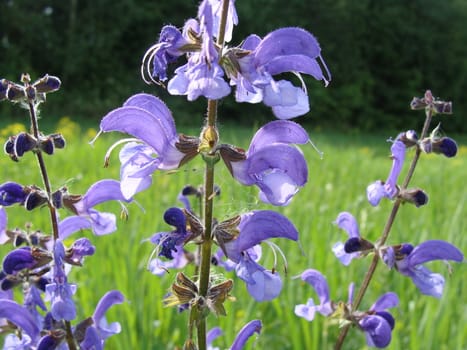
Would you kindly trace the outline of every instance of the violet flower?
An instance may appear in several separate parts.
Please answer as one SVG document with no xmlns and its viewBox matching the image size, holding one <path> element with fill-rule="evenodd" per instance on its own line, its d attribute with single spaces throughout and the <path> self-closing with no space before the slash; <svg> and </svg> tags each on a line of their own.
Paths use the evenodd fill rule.
<svg viewBox="0 0 467 350">
<path fill-rule="evenodd" d="M 247 102 L 256 103 L 262 101 L 272 108 L 273 113 L 280 119 L 287 119 L 303 115 L 309 111 L 309 105 L 307 91 L 301 78 L 300 73 L 311 75 L 318 80 L 322 80 L 327 84 L 332 79 L 321 54 L 321 50 L 315 37 L 304 29 L 289 27 L 275 30 L 262 39 L 255 35 L 250 35 L 245 41 L 242 48 L 248 54 L 239 55 L 240 59 L 231 54 L 229 58 L 233 61 L 232 66 L 240 68 L 230 74 L 232 85 L 236 85 L 236 101 L 241 102 Z M 272 76 L 291 71 L 297 75 L 304 85 L 300 88 L 285 80 L 275 81 Z M 320 66 L 320 62 L 326 73 L 326 77 Z"/>
<path fill-rule="evenodd" d="M 225 27 L 224 42 L 230 42 L 232 38 L 233 27 L 238 24 L 238 17 L 237 12 L 235 6 L 235 0 L 229 0 L 228 10 Z M 218 37 L 222 12 L 222 0 L 203 0 L 203 2 L 208 2 L 212 8 L 213 22 L 212 26 L 213 26 L 212 32 L 214 37 Z"/>
<path fill-rule="evenodd" d="M 34 318 L 25 307 L 18 305 L 15 301 L 4 299 L 0 299 L 0 319 L 4 318 L 15 324 L 19 328 L 23 331 L 23 336 L 21 340 L 14 335 L 9 336 L 5 341 L 4 348 L 7 348 L 7 345 L 11 346 L 15 346 L 14 349 L 27 349 L 36 342 L 40 332 L 40 329 Z"/>
<path fill-rule="evenodd" d="M 391 292 L 388 292 L 383 295 L 376 301 L 363 318 L 359 321 L 359 325 L 364 332 L 365 332 L 367 344 L 378 348 L 383 348 L 389 345 L 392 337 L 391 333 L 395 325 L 394 317 L 385 309 L 395 307 L 399 304 L 399 300 L 396 294 Z"/>
<path fill-rule="evenodd" d="M 439 240 L 428 240 L 415 247 L 409 244 L 403 244 L 399 246 L 389 247 L 383 254 L 383 260 L 390 268 L 394 267 L 402 274 L 411 278 L 422 294 L 430 295 L 439 299 L 442 295 L 445 281 L 443 276 L 437 273 L 434 273 L 422 264 L 435 260 L 450 260 L 458 262 L 462 262 L 464 258 L 462 252 L 453 245 L 447 242 Z"/>
<path fill-rule="evenodd" d="M 239 350 L 243 349 L 247 340 L 255 333 L 260 333 L 262 329 L 262 322 L 259 320 L 253 320 L 249 322 L 248 322 L 239 332 L 236 337 L 230 348 L 230 350 Z"/>
<path fill-rule="evenodd" d="M 53 282 L 46 285 L 46 293 L 45 297 L 46 301 L 50 300 L 51 303 L 51 307 L 50 311 L 54 319 L 58 321 L 62 320 L 71 321 L 76 317 L 76 308 L 72 296 L 76 291 L 76 285 L 72 285 L 68 283 L 63 263 L 65 256 L 65 250 L 63 244 L 60 240 L 56 240 L 54 248 L 54 262 L 55 264 L 53 268 Z"/>
<path fill-rule="evenodd" d="M 180 140 L 176 132 L 175 125 L 171 112 L 161 100 L 154 96 L 146 94 L 136 94 L 128 99 L 123 106 L 108 113 L 102 120 L 100 126 L 101 132 L 118 131 L 132 135 L 136 139 L 123 139 L 114 144 L 107 153 L 106 159 L 108 159 L 112 150 L 123 142 L 135 141 L 127 144 L 120 152 L 121 169 L 120 173 L 121 183 L 121 191 L 125 199 L 129 199 L 137 193 L 148 188 L 152 182 L 152 173 L 157 170 L 169 170 L 178 168 L 182 162 L 192 158 L 196 153 L 197 143 L 191 148 L 188 154 L 179 150 Z"/>
<path fill-rule="evenodd" d="M 82 228 L 90 228 L 84 222 L 86 219 L 89 223 L 95 235 L 103 235 L 111 233 L 116 230 L 116 218 L 114 214 L 110 213 L 102 213 L 92 208 L 93 207 L 104 202 L 111 200 L 124 201 L 128 202 L 129 200 L 125 197 L 121 191 L 121 186 L 119 182 L 114 180 L 101 180 L 92 185 L 81 199 L 81 200 L 72 204 L 74 210 L 78 217 L 72 217 L 67 221 L 66 226 L 62 224 L 62 228 L 65 229 L 68 234 Z M 65 235 L 63 231 L 62 233 L 62 240 Z"/>
<path fill-rule="evenodd" d="M 257 131 L 250 144 L 245 160 L 234 160 L 223 157 L 226 164 L 234 178 L 242 184 L 247 186 L 254 185 L 258 186 L 260 190 L 260 199 L 264 202 L 279 206 L 287 205 L 298 191 L 307 181 L 308 173 L 307 164 L 302 152 L 292 144 L 303 144 L 309 141 L 308 133 L 299 125 L 290 121 L 274 121 L 265 125 Z"/>
<path fill-rule="evenodd" d="M 265 301 L 273 299 L 279 295 L 282 288 L 282 282 L 278 272 L 267 270 L 256 262 L 252 249 L 257 245 L 271 238 L 279 237 L 294 240 L 298 240 L 298 232 L 292 223 L 284 216 L 278 213 L 267 210 L 260 211 L 252 211 L 241 215 L 238 227 L 239 235 L 234 239 L 229 241 L 224 244 L 226 254 L 228 258 L 237 264 L 236 269 L 236 273 L 247 285 L 247 290 L 254 299 L 258 301 Z"/>
<path fill-rule="evenodd" d="M 168 271 L 169 268 L 183 268 L 188 262 L 185 256 L 183 247 L 186 239 L 189 235 L 187 228 L 187 221 L 184 212 L 178 208 L 169 208 L 164 214 L 164 221 L 168 224 L 175 227 L 175 230 L 168 232 L 159 232 L 153 235 L 149 240 L 158 247 L 153 251 L 159 256 L 149 262 L 148 268 L 154 275 L 161 275 Z M 165 257 L 168 261 L 161 260 L 159 257 Z"/>
<path fill-rule="evenodd" d="M 355 258 L 362 256 L 365 252 L 373 249 L 375 247 L 370 242 L 360 237 L 360 234 L 357 222 L 353 215 L 347 212 L 341 212 L 338 216 L 335 222 L 339 227 L 347 232 L 350 238 L 345 243 L 337 242 L 332 249 L 337 258 L 341 261 L 341 263 L 347 266 Z"/>
<path fill-rule="evenodd" d="M 397 180 L 402 168 L 405 157 L 405 153 L 406 147 L 404 143 L 400 140 L 396 140 L 391 146 L 392 158 L 393 162 L 391 170 L 385 183 L 379 180 L 371 184 L 367 188 L 367 196 L 369 203 L 373 206 L 377 206 L 383 197 L 391 199 L 395 198 L 399 191 L 397 184 Z"/>
<path fill-rule="evenodd" d="M 192 101 L 196 99 L 200 96 L 210 99 L 216 100 L 226 96 L 230 93 L 230 87 L 224 79 L 224 72 L 219 64 L 219 54 L 215 46 L 213 38 L 213 22 L 214 20 L 210 1 L 203 1 L 200 6 L 198 12 L 199 24 L 195 21 L 190 21 L 185 25 L 189 31 L 194 32 L 196 36 L 201 37 L 201 50 L 191 53 L 188 57 L 188 63 L 180 67 L 175 70 L 175 75 L 169 82 L 167 87 L 170 94 L 175 95 L 187 95 L 187 100 Z"/>
<path fill-rule="evenodd" d="M 87 327 L 84 340 L 80 344 L 82 350 L 96 350 L 103 349 L 107 338 L 113 335 L 121 332 L 121 326 L 117 321 L 110 324 L 106 322 L 105 314 L 110 307 L 114 305 L 123 303 L 125 297 L 119 291 L 115 290 L 106 293 L 100 300 L 96 308 L 92 317 L 93 322 L 92 326 Z"/>
<path fill-rule="evenodd" d="M 6 182 L 0 186 L 0 205 L 5 206 L 10 206 L 17 203 L 23 204 L 28 194 L 24 189 L 24 186 L 14 182 Z"/>
<path fill-rule="evenodd" d="M 313 269 L 309 269 L 304 271 L 301 275 L 301 279 L 311 285 L 315 290 L 318 296 L 320 303 L 317 305 L 315 304 L 313 299 L 309 298 L 306 304 L 302 304 L 296 305 L 294 311 L 297 316 L 304 318 L 308 321 L 312 321 L 314 318 L 316 312 L 318 312 L 324 316 L 329 316 L 333 311 L 333 307 L 330 298 L 329 287 L 326 278 L 318 271 Z"/>
<path fill-rule="evenodd" d="M 5 209 L 4 210 L 3 206 L 0 206 L 0 245 L 5 243 L 9 241 L 10 237 L 8 236 L 6 231 L 7 227 L 7 223 L 8 221 Z"/>
</svg>

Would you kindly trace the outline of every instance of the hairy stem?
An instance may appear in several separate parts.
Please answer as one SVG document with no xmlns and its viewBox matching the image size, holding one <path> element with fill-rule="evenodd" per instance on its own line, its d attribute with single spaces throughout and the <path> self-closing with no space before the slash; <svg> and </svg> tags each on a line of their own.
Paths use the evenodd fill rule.
<svg viewBox="0 0 467 350">
<path fill-rule="evenodd" d="M 373 258 L 355 299 L 352 305 L 353 310 L 357 310 L 368 288 L 379 261 L 379 257 L 376 253 Z M 391 228 L 395 220 L 396 216 L 401 204 L 401 199 L 396 199 L 381 236 L 378 244 L 382 245 L 385 243 L 389 236 Z M 421 150 L 417 147 L 413 158 L 406 176 L 401 187 L 402 189 L 406 189 L 412 178 L 421 153 Z M 426 117 L 420 139 L 422 139 L 427 135 L 429 127 L 431 123 L 433 113 L 431 108 L 426 108 Z M 335 350 L 340 350 L 348 333 L 351 325 L 349 324 L 342 329 L 336 342 Z"/>
<path fill-rule="evenodd" d="M 58 239 L 59 235 L 58 228 L 58 218 L 56 210 L 51 201 L 52 192 L 49 178 L 44 159 L 41 151 L 36 151 L 35 153 L 43 183 L 48 199 L 48 206 L 54 241 Z M 31 125 L 31 128 L 34 136 L 38 141 L 40 134 L 37 115 L 35 107 L 32 101 L 28 102 Z M 69 321 L 65 321 L 66 335 L 66 339 L 68 346 L 70 350 L 75 350 L 77 349 L 72 332 L 71 325 Z"/>
</svg>

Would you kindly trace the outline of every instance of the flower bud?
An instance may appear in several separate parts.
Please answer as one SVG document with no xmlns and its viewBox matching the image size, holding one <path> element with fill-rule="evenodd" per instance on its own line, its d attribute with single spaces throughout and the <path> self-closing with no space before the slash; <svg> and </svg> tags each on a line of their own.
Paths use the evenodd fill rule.
<svg viewBox="0 0 467 350">
<path fill-rule="evenodd" d="M 35 88 L 38 93 L 45 93 L 57 91 L 60 87 L 61 86 L 61 82 L 59 78 L 54 76 L 49 76 L 47 73 L 45 76 L 37 80 L 33 85 L 34 89 Z"/>
<path fill-rule="evenodd" d="M 417 207 L 423 206 L 423 205 L 427 204 L 428 200 L 428 196 L 423 190 L 419 189 L 405 189 L 400 191 L 399 196 L 401 198 L 405 201 L 413 204 Z"/>
<path fill-rule="evenodd" d="M 402 141 L 407 148 L 411 147 L 416 145 L 418 141 L 418 137 L 417 133 L 413 130 L 409 130 L 407 131 L 402 133 L 398 135 L 397 140 Z"/>
</svg>

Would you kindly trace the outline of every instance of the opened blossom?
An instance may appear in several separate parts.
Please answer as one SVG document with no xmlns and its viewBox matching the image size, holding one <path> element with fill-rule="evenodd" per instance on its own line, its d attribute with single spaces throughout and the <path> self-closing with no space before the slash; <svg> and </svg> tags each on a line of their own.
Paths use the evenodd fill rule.
<svg viewBox="0 0 467 350">
<path fill-rule="evenodd" d="M 123 143 L 127 142 L 120 153 L 121 171 L 120 169 L 121 189 L 124 198 L 129 199 L 137 193 L 146 189 L 151 185 L 153 172 L 157 170 L 169 170 L 177 168 L 185 161 L 197 154 L 197 141 L 187 150 L 182 148 L 180 139 L 176 132 L 175 125 L 171 112 L 161 100 L 154 96 L 147 94 L 136 94 L 128 99 L 123 106 L 108 113 L 102 120 L 100 126 L 101 132 L 117 131 L 132 135 L 134 138 L 120 140 L 109 149 L 106 159 L 108 159 L 113 148 Z"/>
<path fill-rule="evenodd" d="M 399 191 L 397 184 L 397 180 L 400 173 L 402 169 L 405 156 L 406 146 L 402 141 L 398 140 L 392 144 L 391 149 L 393 164 L 387 179 L 385 183 L 379 180 L 371 184 L 367 188 L 367 196 L 369 203 L 373 206 L 377 206 L 383 197 L 390 199 L 394 199 L 397 195 Z"/>
<path fill-rule="evenodd" d="M 304 144 L 310 141 L 307 133 L 299 124 L 289 121 L 274 121 L 265 125 L 257 131 L 251 142 L 248 150 L 245 154 L 246 159 L 239 160 L 223 157 L 226 164 L 234 178 L 245 186 L 256 185 L 260 190 L 260 200 L 278 206 L 288 205 L 292 198 L 307 181 L 308 175 L 308 169 L 303 153 L 292 144 Z"/>
<path fill-rule="evenodd" d="M 296 241 L 298 238 L 298 231 L 294 226 L 287 218 L 280 214 L 269 210 L 261 210 L 257 211 L 253 211 L 240 215 L 240 221 L 237 227 L 239 234 L 233 239 L 224 244 L 225 252 L 228 258 L 236 264 L 235 268 L 237 276 L 246 283 L 248 291 L 256 301 L 265 301 L 273 299 L 280 294 L 282 287 L 282 281 L 280 275 L 274 270 L 268 270 L 257 263 L 255 253 L 254 247 L 263 242 L 267 242 L 271 238 L 285 238 Z"/>
<path fill-rule="evenodd" d="M 442 296 L 445 280 L 441 274 L 435 273 L 428 269 L 422 264 L 436 260 L 449 260 L 457 262 L 462 262 L 464 257 L 461 251 L 453 245 L 447 242 L 439 240 L 428 240 L 415 247 L 409 244 L 405 244 L 389 247 L 383 251 L 383 260 L 390 268 L 394 268 L 402 274 L 411 278 L 422 294 L 430 295 L 439 298 Z"/>
</svg>

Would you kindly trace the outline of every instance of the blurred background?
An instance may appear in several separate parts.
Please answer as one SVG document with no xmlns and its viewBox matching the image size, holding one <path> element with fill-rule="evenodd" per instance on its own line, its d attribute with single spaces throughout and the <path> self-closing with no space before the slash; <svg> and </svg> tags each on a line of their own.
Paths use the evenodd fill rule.
<svg viewBox="0 0 467 350">
<path fill-rule="evenodd" d="M 440 1 L 436 0 L 365 0 L 359 1 L 337 0 L 306 1 L 302 0 L 262 0 L 248 1 L 236 0 L 239 22 L 230 45 L 238 45 L 248 34 L 253 33 L 263 36 L 274 29 L 285 26 L 300 26 L 312 32 L 319 40 L 324 58 L 333 75 L 333 80 L 328 88 L 323 88 L 322 83 L 307 78 L 312 111 L 299 121 L 314 127 L 342 130 L 375 131 L 383 129 L 400 130 L 419 127 L 423 113 L 416 116 L 408 107 L 412 96 L 423 96 L 425 89 L 431 89 L 434 95 L 453 102 L 455 117 L 442 125 L 445 132 L 465 132 L 467 128 L 464 115 L 467 111 L 467 102 L 464 97 L 467 89 L 467 2 L 463 0 Z M 75 120 L 98 122 L 107 111 L 118 106 L 133 93 L 144 91 L 157 94 L 166 100 L 178 122 L 190 125 L 195 114 L 205 114 L 205 103 L 202 98 L 189 106 L 184 98 L 167 96 L 163 89 L 145 84 L 140 77 L 140 63 L 145 50 L 157 41 L 161 27 L 166 23 L 182 27 L 185 20 L 195 15 L 199 0 L 175 0 L 167 1 L 143 0 L 0 0 L 0 76 L 17 82 L 22 72 L 28 72 L 34 80 L 46 73 L 59 76 L 63 84 L 60 93 L 51 95 L 52 103 L 48 103 L 44 113 L 60 116 L 69 115 Z M 270 109 L 262 105 L 251 106 L 247 115 L 230 95 L 222 102 L 221 111 L 223 118 L 246 124 L 271 119 Z M 0 115 L 14 117 L 22 112 L 6 103 L 0 105 Z"/>
</svg>

